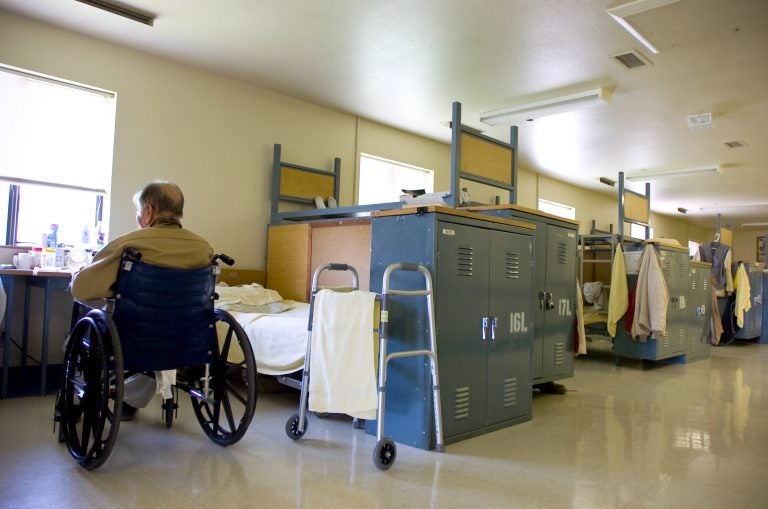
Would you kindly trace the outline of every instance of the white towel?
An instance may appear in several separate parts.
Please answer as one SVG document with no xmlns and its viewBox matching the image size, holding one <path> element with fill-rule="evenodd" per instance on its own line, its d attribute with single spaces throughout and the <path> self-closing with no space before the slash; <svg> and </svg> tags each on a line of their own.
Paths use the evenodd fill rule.
<svg viewBox="0 0 768 509">
<path fill-rule="evenodd" d="M 635 302 L 634 321 L 631 328 L 631 333 L 634 338 L 638 338 L 643 341 L 653 334 L 658 340 L 666 334 L 667 312 L 669 301 L 669 292 L 655 247 L 647 243 L 642 254 L 638 276 Z"/>
<path fill-rule="evenodd" d="M 577 340 L 576 355 L 582 355 L 587 353 L 586 336 L 583 315 L 583 310 L 584 310 L 581 286 L 577 277 L 576 282 L 576 305 L 577 311 L 576 336 Z"/>
<path fill-rule="evenodd" d="M 375 293 L 362 291 L 338 292 L 331 290 L 321 290 L 315 294 L 310 364 L 309 411 L 341 413 L 364 419 L 376 418 L 377 396 L 373 341 L 373 320 Z"/>
</svg>

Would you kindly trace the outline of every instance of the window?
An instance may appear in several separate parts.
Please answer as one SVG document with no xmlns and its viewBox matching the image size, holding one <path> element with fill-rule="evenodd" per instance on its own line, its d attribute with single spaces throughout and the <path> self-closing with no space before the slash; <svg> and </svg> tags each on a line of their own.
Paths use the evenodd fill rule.
<svg viewBox="0 0 768 509">
<path fill-rule="evenodd" d="M 103 231 L 109 219 L 101 214 L 110 190 L 115 116 L 115 93 L 69 82 L 0 64 L 0 215 L 0 221 L 6 244 L 28 244 L 39 245 L 52 224 L 58 224 L 58 242 L 70 245 L 95 244 L 95 230 Z"/>
<path fill-rule="evenodd" d="M 693 259 L 698 256 L 699 252 L 700 244 L 699 242 L 692 240 L 688 240 L 688 246 L 689 256 L 692 260 Z"/>
<path fill-rule="evenodd" d="M 637 239 L 646 239 L 646 228 L 644 225 L 635 223 L 630 223 L 630 237 Z M 652 227 L 648 227 L 648 238 L 653 238 L 654 236 Z"/>
<path fill-rule="evenodd" d="M 576 212 L 574 207 L 558 203 L 543 199 L 538 199 L 538 209 L 543 212 L 573 220 L 576 218 Z"/>
<path fill-rule="evenodd" d="M 428 193 L 433 192 L 434 178 L 434 171 L 407 164 L 389 160 L 362 153 L 360 159 L 360 172 L 358 190 L 358 205 L 394 202 L 398 201 L 403 189 L 423 189 Z"/>
</svg>

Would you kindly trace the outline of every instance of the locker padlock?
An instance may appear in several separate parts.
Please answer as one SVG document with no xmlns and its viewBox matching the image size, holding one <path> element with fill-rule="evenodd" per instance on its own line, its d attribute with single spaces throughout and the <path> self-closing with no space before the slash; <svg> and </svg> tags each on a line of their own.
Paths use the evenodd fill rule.
<svg viewBox="0 0 768 509">
<path fill-rule="evenodd" d="M 547 295 L 546 309 L 550 310 L 555 308 L 555 305 L 553 299 L 553 294 L 550 292 L 548 292 Z"/>
</svg>

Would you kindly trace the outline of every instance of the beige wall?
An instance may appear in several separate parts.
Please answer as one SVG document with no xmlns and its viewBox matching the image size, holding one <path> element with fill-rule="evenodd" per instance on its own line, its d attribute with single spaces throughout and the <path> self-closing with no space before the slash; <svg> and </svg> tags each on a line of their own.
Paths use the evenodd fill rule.
<svg viewBox="0 0 768 509">
<path fill-rule="evenodd" d="M 735 231 L 733 237 L 733 261 L 753 262 L 754 263 L 758 262 L 757 255 L 757 238 L 768 236 L 768 230 L 751 230 L 749 231 Z"/>
<path fill-rule="evenodd" d="M 266 226 L 269 220 L 270 177 L 274 142 L 282 144 L 284 161 L 310 166 L 332 168 L 334 156 L 342 159 L 340 205 L 353 205 L 356 185 L 355 173 L 358 150 L 400 159 L 433 169 L 449 167 L 449 146 L 369 122 L 362 122 L 358 136 L 358 118 L 191 67 L 46 25 L 0 11 L 0 62 L 117 92 L 117 104 L 110 226 L 111 238 L 136 228 L 131 195 L 145 183 L 154 179 L 169 179 L 181 184 L 187 198 L 184 225 L 208 239 L 216 250 L 232 255 L 241 267 L 265 267 Z"/>
</svg>

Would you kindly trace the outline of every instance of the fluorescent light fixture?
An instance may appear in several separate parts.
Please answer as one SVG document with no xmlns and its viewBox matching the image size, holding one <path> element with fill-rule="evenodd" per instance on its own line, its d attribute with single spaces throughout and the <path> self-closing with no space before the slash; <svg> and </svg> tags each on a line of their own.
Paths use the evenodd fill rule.
<svg viewBox="0 0 768 509">
<path fill-rule="evenodd" d="M 702 176 L 718 174 L 721 172 L 719 164 L 718 165 L 708 166 L 693 168 L 672 169 L 664 170 L 643 170 L 625 175 L 627 181 L 646 181 L 660 179 L 677 177 L 698 176 Z"/>
<path fill-rule="evenodd" d="M 759 202 L 757 203 L 722 203 L 718 204 L 704 205 L 699 208 L 700 211 L 717 211 L 725 209 L 740 208 L 751 208 L 764 207 L 768 206 L 768 202 Z"/>
<path fill-rule="evenodd" d="M 152 27 L 157 16 L 117 1 L 95 0 L 75 0 L 82 3 L 138 22 Z"/>
<path fill-rule="evenodd" d="M 659 50 L 625 18 L 679 1 L 680 0 L 633 0 L 624 4 L 611 8 L 606 11 L 611 17 L 645 47 L 654 54 L 658 54 Z"/>
<path fill-rule="evenodd" d="M 768 222 L 752 222 L 750 223 L 742 223 L 741 226 L 743 228 L 764 227 L 768 227 Z"/>
<path fill-rule="evenodd" d="M 613 89 L 606 87 L 594 89 L 573 93 L 529 103 L 485 112 L 480 114 L 480 121 L 491 126 L 506 124 L 510 124 L 517 121 L 525 121 L 545 116 L 568 112 L 605 103 L 610 103 Z"/>
</svg>

